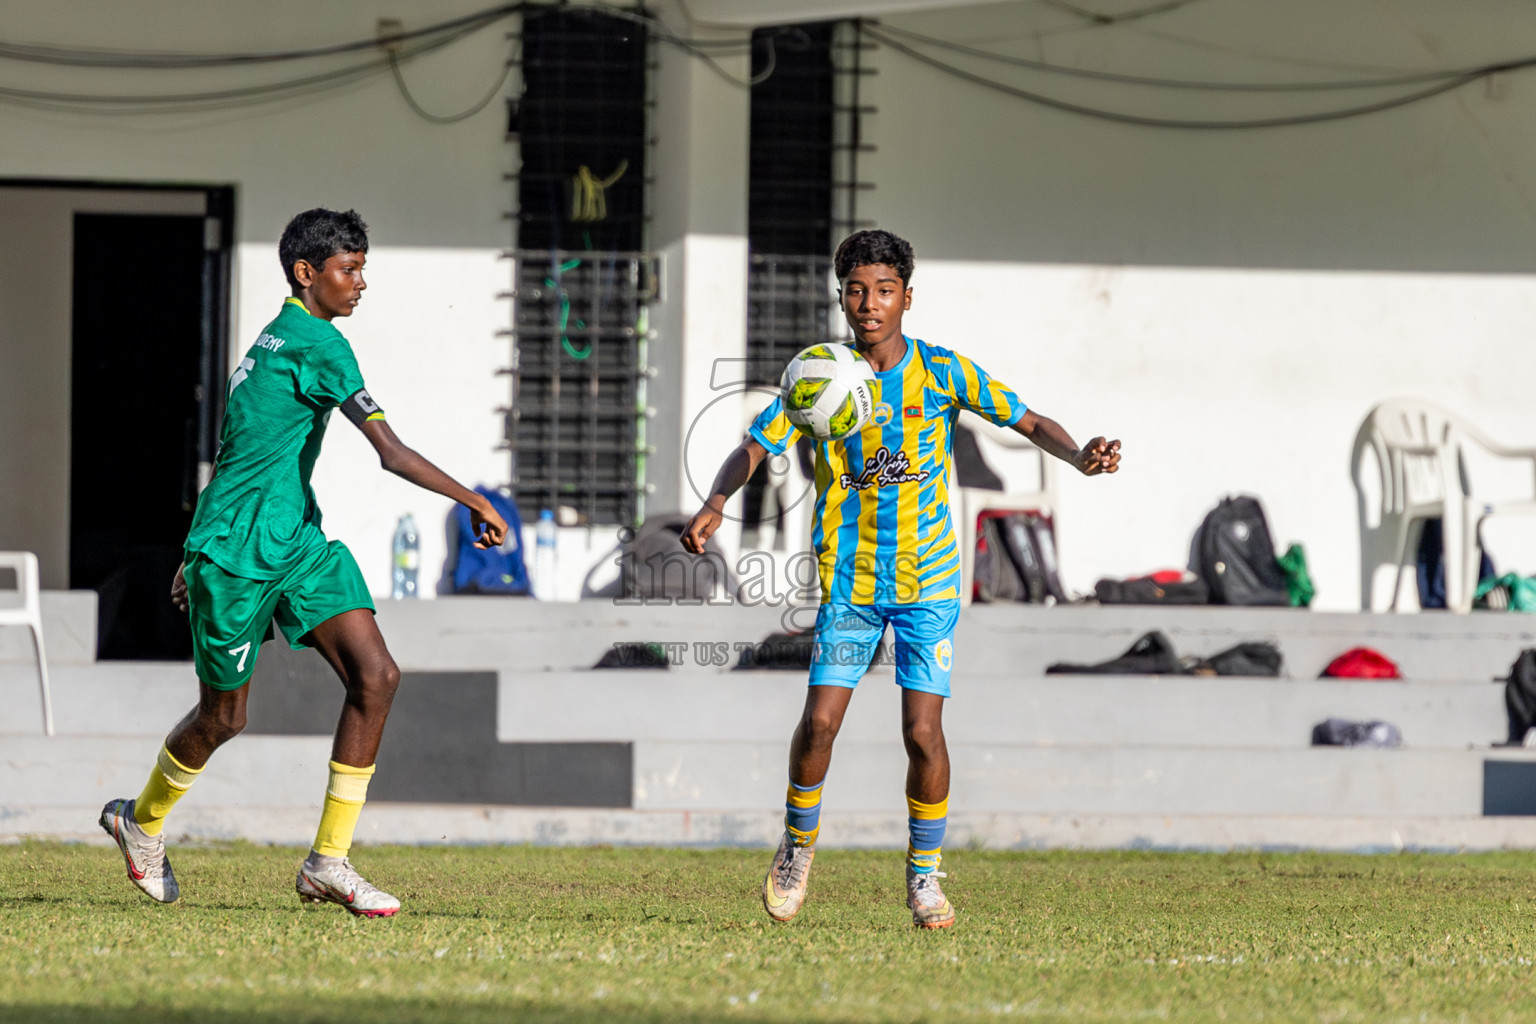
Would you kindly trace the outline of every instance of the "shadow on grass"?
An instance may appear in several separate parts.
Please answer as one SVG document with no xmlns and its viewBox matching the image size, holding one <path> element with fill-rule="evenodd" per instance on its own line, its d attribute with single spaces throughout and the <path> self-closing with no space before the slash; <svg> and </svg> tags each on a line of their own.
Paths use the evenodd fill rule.
<svg viewBox="0 0 1536 1024">
<path fill-rule="evenodd" d="M 190 1006 L 172 1007 L 143 1004 L 130 1007 L 43 1004 L 14 1002 L 0 1006 L 0 1022 L 26 1022 L 32 1024 L 241 1024 L 331 1024 L 346 1020 L 365 1020 L 372 1024 L 435 1024 L 450 1021 L 454 1024 L 558 1023 L 568 1024 L 714 1024 L 728 1015 L 732 1020 L 761 1021 L 786 1018 L 764 1014 L 749 1006 L 722 1007 L 711 1011 L 688 1011 L 664 1006 L 602 1005 L 567 1006 L 555 1003 L 478 996 L 459 1001 L 449 999 L 419 1000 L 364 999 L 319 1001 L 312 999 L 285 1001 L 263 1000 L 263 1006 Z M 818 1023 L 838 1024 L 838 1018 L 817 1014 Z"/>
</svg>

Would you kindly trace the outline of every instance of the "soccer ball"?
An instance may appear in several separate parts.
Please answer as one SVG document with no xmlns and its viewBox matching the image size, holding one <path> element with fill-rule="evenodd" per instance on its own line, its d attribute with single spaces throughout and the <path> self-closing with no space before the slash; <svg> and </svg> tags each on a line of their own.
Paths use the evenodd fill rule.
<svg viewBox="0 0 1536 1024">
<path fill-rule="evenodd" d="M 787 365 L 780 382 L 785 415 L 796 428 L 820 441 L 839 441 L 860 430 L 869 420 L 875 406 L 877 379 L 874 369 L 858 351 L 849 345 L 828 343 L 811 346 L 797 354 Z"/>
</svg>

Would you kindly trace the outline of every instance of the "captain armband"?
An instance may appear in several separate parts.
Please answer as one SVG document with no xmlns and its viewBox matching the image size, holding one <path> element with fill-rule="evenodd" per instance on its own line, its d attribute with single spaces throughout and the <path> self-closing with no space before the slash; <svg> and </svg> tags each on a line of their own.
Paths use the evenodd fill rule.
<svg viewBox="0 0 1536 1024">
<path fill-rule="evenodd" d="M 385 414 L 366 389 L 360 389 L 344 400 L 340 406 L 341 411 L 348 420 L 360 427 L 366 422 L 385 419 Z"/>
</svg>

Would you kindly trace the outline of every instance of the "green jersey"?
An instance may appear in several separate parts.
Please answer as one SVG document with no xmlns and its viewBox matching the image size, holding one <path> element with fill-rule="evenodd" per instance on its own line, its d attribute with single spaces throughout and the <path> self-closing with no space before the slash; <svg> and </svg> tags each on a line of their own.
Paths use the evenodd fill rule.
<svg viewBox="0 0 1536 1024">
<path fill-rule="evenodd" d="M 215 474 L 200 496 L 185 548 L 188 554 L 200 552 L 228 573 L 255 580 L 277 579 L 301 561 L 323 550 L 327 543 L 321 529 L 321 513 L 309 482 L 331 412 L 339 406 L 354 423 L 384 416 L 368 395 L 350 344 L 330 322 L 312 316 L 297 298 L 288 298 L 278 316 L 264 330 L 231 375 Z"/>
</svg>

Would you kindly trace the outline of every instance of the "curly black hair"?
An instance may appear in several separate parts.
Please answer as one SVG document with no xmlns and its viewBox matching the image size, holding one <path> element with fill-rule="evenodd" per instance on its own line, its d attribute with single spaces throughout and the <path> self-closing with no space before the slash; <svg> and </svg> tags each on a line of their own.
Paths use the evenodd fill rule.
<svg viewBox="0 0 1536 1024">
<path fill-rule="evenodd" d="M 846 237 L 837 248 L 833 258 L 837 279 L 841 282 L 858 266 L 884 264 L 896 270 L 904 286 L 910 281 L 915 261 L 912 245 L 903 239 L 887 230 L 860 230 Z"/>
<path fill-rule="evenodd" d="M 355 210 L 340 212 L 323 208 L 316 208 L 299 213 L 288 222 L 279 241 L 279 255 L 288 284 L 295 289 L 300 287 L 292 269 L 299 260 L 304 260 L 318 271 L 329 257 L 344 252 L 368 252 L 367 226 Z"/>
</svg>

